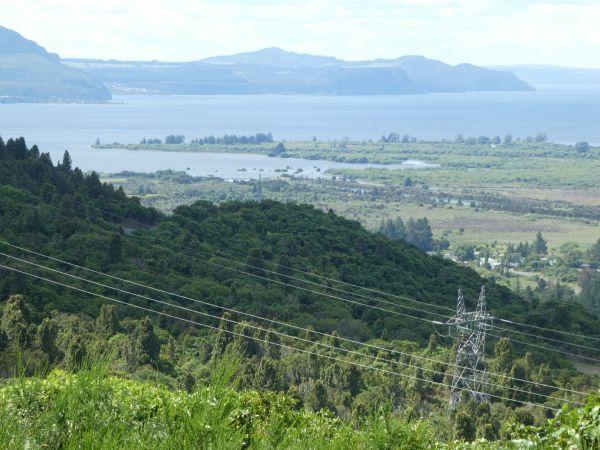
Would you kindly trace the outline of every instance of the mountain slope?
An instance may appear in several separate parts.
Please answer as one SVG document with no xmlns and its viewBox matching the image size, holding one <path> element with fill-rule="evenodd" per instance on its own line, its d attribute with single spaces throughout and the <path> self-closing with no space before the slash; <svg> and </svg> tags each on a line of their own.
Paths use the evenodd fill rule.
<svg viewBox="0 0 600 450">
<path fill-rule="evenodd" d="M 240 53 L 231 55 L 218 56 L 204 59 L 199 61 L 201 63 L 237 65 L 254 65 L 265 66 L 288 67 L 317 67 L 321 66 L 341 63 L 342 61 L 334 57 L 329 57 L 291 52 L 286 51 L 276 47 L 272 47 L 256 51 Z"/>
<path fill-rule="evenodd" d="M 531 90 L 531 86 L 519 79 L 514 74 L 503 71 L 496 71 L 467 64 L 454 66 L 419 56 L 404 57 L 393 60 L 360 61 L 354 62 L 340 60 L 336 58 L 288 52 L 278 48 L 269 48 L 261 50 L 225 56 L 219 56 L 188 63 L 132 62 L 82 60 L 66 60 L 68 64 L 83 69 L 108 84 L 116 91 L 131 91 L 190 94 L 306 94 L 329 95 L 374 95 L 443 92 Z M 215 73 L 221 78 L 222 82 L 215 78 Z"/>
<path fill-rule="evenodd" d="M 93 102 L 110 100 L 111 96 L 107 89 L 100 83 L 94 80 L 90 75 L 61 63 L 57 55 L 50 53 L 34 42 L 7 28 L 0 27 L 0 102 Z"/>
<path fill-rule="evenodd" d="M 417 88 L 424 91 L 447 92 L 510 90 L 532 90 L 530 86 L 512 73 L 495 71 L 469 64 L 460 64 L 456 66 L 452 66 L 439 61 L 427 59 L 421 56 L 403 57 L 396 60 L 396 64 L 404 70 Z"/>
<path fill-rule="evenodd" d="M 515 74 L 521 79 L 533 84 L 600 84 L 600 69 L 588 68 L 577 68 L 556 66 L 540 65 L 517 65 L 515 66 L 503 66 L 491 67 L 492 69 L 500 71 L 511 72 Z"/>
</svg>

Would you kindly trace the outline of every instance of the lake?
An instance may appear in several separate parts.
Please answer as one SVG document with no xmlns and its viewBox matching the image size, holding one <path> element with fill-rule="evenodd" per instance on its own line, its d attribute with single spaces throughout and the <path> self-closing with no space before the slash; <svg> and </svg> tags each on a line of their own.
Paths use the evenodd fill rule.
<svg viewBox="0 0 600 450">
<path fill-rule="evenodd" d="M 239 153 L 216 153 L 170 152 L 138 150 L 134 151 L 122 149 L 90 149 L 82 152 L 85 159 L 96 170 L 101 172 L 116 173 L 125 170 L 133 170 L 137 172 L 154 172 L 168 168 L 179 171 L 184 171 L 193 176 L 213 176 L 226 179 L 241 179 L 274 178 L 285 174 L 312 178 L 329 177 L 325 173 L 328 169 L 339 168 L 364 168 L 375 167 L 393 169 L 416 169 L 426 167 L 437 167 L 437 165 L 409 159 L 401 164 L 382 165 L 366 163 L 362 164 L 354 164 L 320 160 L 311 160 L 296 158 L 278 158 L 255 154 Z M 73 162 L 77 163 L 78 158 L 74 157 Z"/>
<path fill-rule="evenodd" d="M 75 164 L 85 170 L 112 172 L 125 170 L 146 171 L 169 168 L 183 170 L 189 167 L 195 175 L 212 174 L 222 176 L 227 167 L 231 174 L 242 168 L 251 169 L 255 166 L 272 171 L 288 165 L 308 171 L 316 166 L 324 170 L 328 167 L 323 161 L 287 161 L 249 155 L 229 159 L 224 155 L 213 156 L 152 152 L 96 151 L 89 147 L 98 137 L 101 142 L 137 143 L 142 137 L 163 137 L 169 134 L 182 134 L 189 139 L 206 135 L 272 133 L 275 139 L 339 139 L 345 137 L 356 140 L 375 139 L 392 131 L 411 134 L 422 139 L 453 138 L 458 132 L 466 136 L 501 135 L 525 136 L 545 131 L 551 141 L 572 143 L 583 140 L 600 145 L 600 85 L 556 86 L 538 86 L 534 92 L 484 92 L 389 96 L 115 96 L 113 104 L 0 104 L 0 134 L 3 138 L 25 136 L 29 144 L 37 143 L 42 151 L 49 151 L 55 161 L 67 148 L 71 153 Z"/>
</svg>

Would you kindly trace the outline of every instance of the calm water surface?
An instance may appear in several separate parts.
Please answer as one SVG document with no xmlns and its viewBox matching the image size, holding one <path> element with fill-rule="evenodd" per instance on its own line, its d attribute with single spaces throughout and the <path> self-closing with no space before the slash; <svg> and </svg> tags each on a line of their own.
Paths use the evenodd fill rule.
<svg viewBox="0 0 600 450">
<path fill-rule="evenodd" d="M 261 167 L 266 174 L 289 166 L 308 172 L 346 165 L 316 161 L 281 160 L 252 155 L 218 155 L 94 150 L 89 146 L 98 138 L 103 142 L 136 143 L 143 137 L 163 137 L 168 134 L 183 134 L 189 139 L 204 135 L 247 134 L 271 131 L 276 139 L 309 139 L 315 136 L 320 139 L 378 139 L 380 135 L 393 131 L 411 134 L 423 139 L 453 138 L 458 133 L 468 136 L 512 134 L 519 137 L 545 131 L 552 141 L 572 143 L 583 140 L 600 145 L 600 85 L 590 86 L 539 86 L 535 92 L 492 92 L 388 96 L 114 96 L 115 104 L 97 105 L 75 104 L 28 104 L 0 105 L 0 135 L 4 137 L 25 136 L 30 144 L 37 143 L 42 151 L 49 151 L 56 160 L 66 148 L 71 152 L 75 163 L 83 169 L 113 172 L 125 170 L 150 171 L 169 168 L 180 170 L 190 169 L 196 175 L 210 174 L 229 177 L 249 177 Z"/>
</svg>

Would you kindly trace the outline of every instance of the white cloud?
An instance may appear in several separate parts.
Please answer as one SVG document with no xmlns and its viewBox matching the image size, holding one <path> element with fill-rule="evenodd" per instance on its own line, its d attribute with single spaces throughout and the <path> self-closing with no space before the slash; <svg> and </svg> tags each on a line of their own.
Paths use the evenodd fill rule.
<svg viewBox="0 0 600 450">
<path fill-rule="evenodd" d="M 100 2 L 84 0 L 0 0 L 0 24 L 16 30 L 62 56 L 131 59 L 187 60 L 272 46 L 298 51 L 331 55 L 349 59 L 368 59 L 378 57 L 395 57 L 405 54 L 421 54 L 454 63 L 466 61 L 481 64 L 544 63 L 580 66 L 600 66 L 600 6 L 596 0 L 533 0 L 529 1 L 507 0 L 268 0 L 104 0 Z"/>
</svg>

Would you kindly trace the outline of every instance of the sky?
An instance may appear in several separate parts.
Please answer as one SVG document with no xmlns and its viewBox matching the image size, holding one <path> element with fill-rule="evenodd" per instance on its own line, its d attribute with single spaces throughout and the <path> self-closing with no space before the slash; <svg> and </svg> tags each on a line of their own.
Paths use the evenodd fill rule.
<svg viewBox="0 0 600 450">
<path fill-rule="evenodd" d="M 0 25 L 13 29 L 63 57 L 78 57 L 107 59 L 184 61 L 275 46 L 299 52 L 334 56 L 349 60 L 398 57 L 404 55 L 419 54 L 454 64 L 465 62 L 482 65 L 547 64 L 577 67 L 600 67 L 600 0 L 280 0 L 39 0 L 0 0 Z"/>
</svg>

